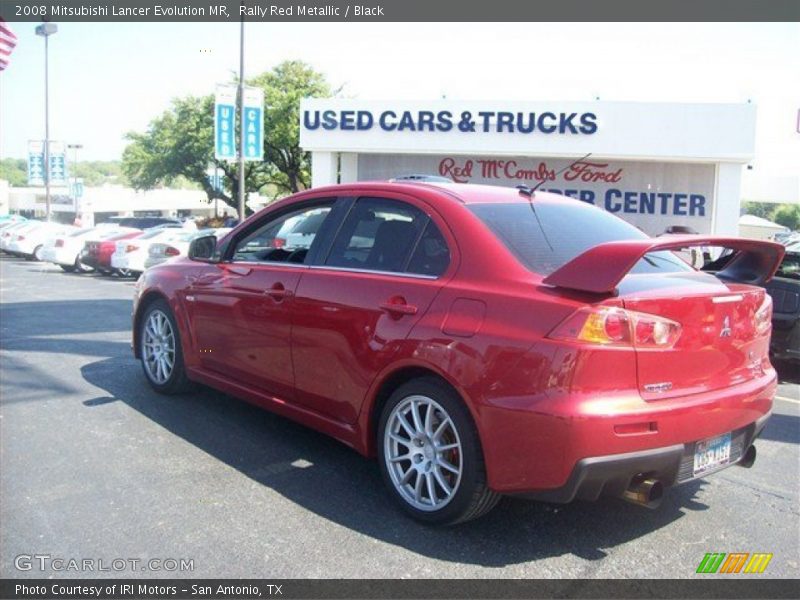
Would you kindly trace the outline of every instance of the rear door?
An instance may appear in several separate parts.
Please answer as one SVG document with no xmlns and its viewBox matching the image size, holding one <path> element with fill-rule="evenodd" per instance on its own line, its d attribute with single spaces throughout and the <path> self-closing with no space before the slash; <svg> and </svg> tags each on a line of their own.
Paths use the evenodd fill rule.
<svg viewBox="0 0 800 600">
<path fill-rule="evenodd" d="M 444 225 L 426 204 L 400 195 L 386 194 L 381 197 L 364 197 L 350 200 L 347 214 L 330 246 L 302 276 L 293 306 L 292 357 L 296 375 L 297 402 L 315 411 L 349 423 L 355 421 L 368 388 L 374 378 L 394 357 L 395 351 L 430 305 L 441 286 L 451 264 L 450 247 L 442 233 Z"/>
</svg>

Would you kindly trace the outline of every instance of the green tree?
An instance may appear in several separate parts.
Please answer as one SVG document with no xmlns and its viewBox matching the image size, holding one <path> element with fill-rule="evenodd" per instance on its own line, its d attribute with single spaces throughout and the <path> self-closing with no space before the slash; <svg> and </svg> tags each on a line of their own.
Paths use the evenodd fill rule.
<svg viewBox="0 0 800 600">
<path fill-rule="evenodd" d="M 776 205 L 772 203 L 750 201 L 743 204 L 744 213 L 771 220 L 776 209 Z"/>
<path fill-rule="evenodd" d="M 200 186 L 210 200 L 217 198 L 236 209 L 239 186 L 238 165 L 234 162 L 218 161 L 214 158 L 213 135 L 213 96 L 200 97 L 187 97 L 174 100 L 170 109 L 152 121 L 145 133 L 130 132 L 127 137 L 130 142 L 123 154 L 123 172 L 136 189 L 147 189 L 172 184 L 182 177 Z M 265 162 L 248 161 L 245 166 L 244 190 L 246 195 L 253 192 L 264 192 L 276 196 L 299 191 L 310 186 L 309 156 L 299 148 L 299 103 L 302 98 L 330 96 L 331 91 L 323 76 L 301 61 L 286 61 L 273 70 L 247 81 L 248 85 L 262 87 L 265 97 Z M 216 166 L 225 174 L 224 190 L 214 190 L 207 178 L 208 166 Z"/>
<path fill-rule="evenodd" d="M 0 160 L 0 180 L 4 180 L 8 181 L 10 186 L 15 187 L 27 186 L 27 164 L 25 159 L 16 159 L 8 158 Z"/>
<path fill-rule="evenodd" d="M 773 221 L 795 231 L 800 230 L 800 205 L 794 204 L 783 204 L 775 211 Z"/>
</svg>

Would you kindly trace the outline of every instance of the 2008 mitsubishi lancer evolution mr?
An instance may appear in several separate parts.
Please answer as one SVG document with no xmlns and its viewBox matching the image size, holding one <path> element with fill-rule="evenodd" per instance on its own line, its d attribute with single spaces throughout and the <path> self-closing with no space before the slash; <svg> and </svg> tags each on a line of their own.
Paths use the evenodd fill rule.
<svg viewBox="0 0 800 600">
<path fill-rule="evenodd" d="M 346 184 L 306 191 L 274 203 L 242 223 L 220 241 L 208 236 L 194 240 L 189 255 L 147 270 L 137 284 L 133 318 L 133 348 L 153 389 L 166 394 L 186 392 L 194 382 L 208 385 L 325 432 L 378 462 L 390 494 L 403 509 L 421 521 L 453 524 L 488 512 L 504 493 L 558 502 L 612 495 L 654 507 L 666 488 L 732 465 L 751 466 L 755 458 L 754 442 L 770 413 L 777 379 L 768 357 L 772 302 L 761 286 L 775 273 L 784 247 L 770 242 L 703 236 L 652 238 L 612 214 L 577 200 L 533 190 L 408 181 Z M 730 248 L 737 255 L 714 275 L 694 270 L 672 251 L 699 245 Z"/>
</svg>

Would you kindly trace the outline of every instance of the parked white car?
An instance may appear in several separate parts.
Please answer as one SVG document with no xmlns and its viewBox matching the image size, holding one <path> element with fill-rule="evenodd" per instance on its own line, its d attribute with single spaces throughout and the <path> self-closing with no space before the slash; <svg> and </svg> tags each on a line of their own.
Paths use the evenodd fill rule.
<svg viewBox="0 0 800 600">
<path fill-rule="evenodd" d="M 8 243 L 7 251 L 20 256 L 39 261 L 42 260 L 42 251 L 45 244 L 48 240 L 56 237 L 66 235 L 77 230 L 75 226 L 51 222 L 36 222 L 38 223 L 28 228 L 24 228 L 19 230 L 13 235 Z"/>
<path fill-rule="evenodd" d="M 148 256 L 145 262 L 145 268 L 149 268 L 167 261 L 177 256 L 185 256 L 188 252 L 189 246 L 192 240 L 199 237 L 210 235 L 214 235 L 219 239 L 231 231 L 231 228 L 220 228 L 216 229 L 207 229 L 185 233 L 168 242 L 159 242 L 151 244 L 148 251 Z"/>
<path fill-rule="evenodd" d="M 35 223 L 39 223 L 38 221 L 34 221 L 29 221 L 19 222 L 8 225 L 0 233 L 0 250 L 8 252 L 8 246 L 13 236 L 22 231 L 28 228 L 33 227 Z"/>
<path fill-rule="evenodd" d="M 128 240 L 121 240 L 116 243 L 115 251 L 111 257 L 111 266 L 124 276 L 137 276 L 144 271 L 149 249 L 154 243 L 167 243 L 184 238 L 188 235 L 196 236 L 197 232 L 181 228 L 163 227 L 156 227 L 145 231 L 144 235 Z"/>
<path fill-rule="evenodd" d="M 117 226 L 109 226 L 103 225 L 90 228 L 80 229 L 70 234 L 53 238 L 46 244 L 42 251 L 42 260 L 59 265 L 66 272 L 87 272 L 93 270 L 80 262 L 80 255 L 86 241 L 102 241 L 120 233 L 134 230 L 127 228 L 121 228 Z"/>
</svg>

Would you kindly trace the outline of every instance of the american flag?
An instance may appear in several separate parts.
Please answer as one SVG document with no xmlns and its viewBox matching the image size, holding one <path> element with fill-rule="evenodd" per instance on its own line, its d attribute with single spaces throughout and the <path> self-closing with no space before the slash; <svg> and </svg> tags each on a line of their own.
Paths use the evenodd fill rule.
<svg viewBox="0 0 800 600">
<path fill-rule="evenodd" d="M 11 30 L 6 21 L 0 18 L 0 71 L 4 70 L 9 64 L 10 60 L 10 56 L 17 43 L 17 37 Z"/>
</svg>

